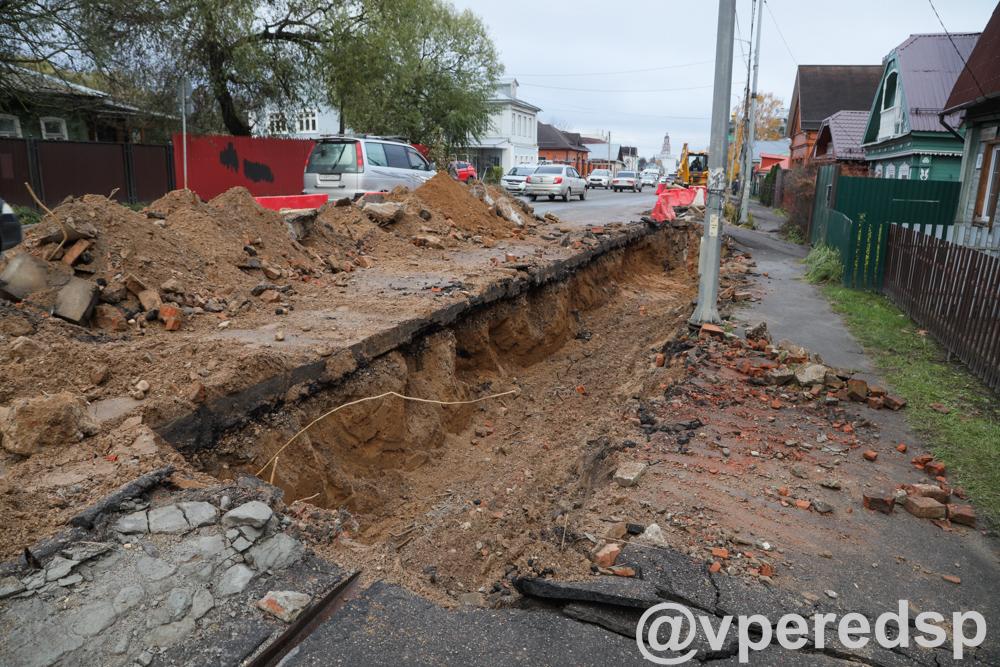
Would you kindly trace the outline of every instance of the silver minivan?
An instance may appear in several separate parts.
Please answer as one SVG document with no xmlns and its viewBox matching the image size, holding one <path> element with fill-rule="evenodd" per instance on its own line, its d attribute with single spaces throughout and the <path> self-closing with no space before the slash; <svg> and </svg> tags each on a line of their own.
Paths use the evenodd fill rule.
<svg viewBox="0 0 1000 667">
<path fill-rule="evenodd" d="M 390 191 L 400 185 L 414 189 L 435 175 L 434 167 L 413 146 L 397 140 L 376 137 L 333 137 L 318 140 L 310 155 L 305 169 L 303 192 L 309 194 L 326 194 L 329 199 L 355 198 L 367 192 L 377 192 Z"/>
</svg>

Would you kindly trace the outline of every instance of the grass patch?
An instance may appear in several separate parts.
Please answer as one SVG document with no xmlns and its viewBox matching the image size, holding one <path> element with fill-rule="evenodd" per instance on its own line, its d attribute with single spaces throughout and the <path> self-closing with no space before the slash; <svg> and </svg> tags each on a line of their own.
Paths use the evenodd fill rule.
<svg viewBox="0 0 1000 667">
<path fill-rule="evenodd" d="M 968 490 L 976 502 L 981 516 L 994 525 L 1000 523 L 1000 427 L 1000 414 L 996 396 L 961 364 L 947 362 L 945 351 L 928 335 L 922 334 L 916 325 L 887 299 L 879 294 L 849 289 L 836 285 L 826 285 L 823 290 L 836 311 L 844 316 L 850 330 L 874 360 L 878 368 L 894 389 L 908 401 L 906 416 L 911 425 L 926 438 L 936 456 L 947 464 L 951 478 Z M 932 404 L 943 404 L 951 411 L 944 414 L 932 408 Z"/>
<path fill-rule="evenodd" d="M 839 251 L 831 246 L 820 245 L 813 248 L 803 261 L 807 267 L 805 278 L 812 284 L 825 283 L 839 283 L 843 276 L 843 263 Z"/>
<path fill-rule="evenodd" d="M 36 224 L 40 221 L 42 216 L 40 212 L 32 208 L 23 206 L 12 206 L 13 210 L 19 221 L 22 225 Z"/>
</svg>

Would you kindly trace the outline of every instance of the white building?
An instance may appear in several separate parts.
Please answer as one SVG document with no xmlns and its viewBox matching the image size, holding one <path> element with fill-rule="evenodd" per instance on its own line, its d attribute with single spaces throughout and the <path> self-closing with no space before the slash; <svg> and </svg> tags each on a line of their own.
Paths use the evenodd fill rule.
<svg viewBox="0 0 1000 667">
<path fill-rule="evenodd" d="M 501 166 L 505 172 L 514 165 L 536 163 L 538 159 L 537 126 L 537 114 L 541 109 L 519 98 L 517 79 L 506 79 L 498 86 L 496 94 L 490 101 L 492 109 L 489 128 L 480 140 L 468 146 L 454 149 L 458 158 L 468 160 L 474 164 L 481 178 L 490 166 Z"/>
<path fill-rule="evenodd" d="M 336 110 L 329 108 L 311 108 L 296 113 L 272 112 L 262 114 L 263 118 L 255 128 L 255 134 L 266 136 L 283 137 L 301 139 L 315 139 L 323 135 L 333 135 L 339 133 L 339 115 Z"/>
</svg>

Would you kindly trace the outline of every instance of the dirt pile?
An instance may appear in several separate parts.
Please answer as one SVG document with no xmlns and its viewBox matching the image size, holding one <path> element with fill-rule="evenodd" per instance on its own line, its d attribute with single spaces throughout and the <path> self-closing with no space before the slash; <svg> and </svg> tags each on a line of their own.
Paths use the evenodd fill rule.
<svg viewBox="0 0 1000 667">
<path fill-rule="evenodd" d="M 426 209 L 435 217 L 442 219 L 449 225 L 463 232 L 475 235 L 483 235 L 499 238 L 507 238 L 518 225 L 501 217 L 496 211 L 496 201 L 482 185 L 467 186 L 453 179 L 445 173 L 440 173 L 412 192 L 393 193 L 390 199 Z M 481 196 L 475 196 L 474 187 L 482 190 Z"/>
</svg>

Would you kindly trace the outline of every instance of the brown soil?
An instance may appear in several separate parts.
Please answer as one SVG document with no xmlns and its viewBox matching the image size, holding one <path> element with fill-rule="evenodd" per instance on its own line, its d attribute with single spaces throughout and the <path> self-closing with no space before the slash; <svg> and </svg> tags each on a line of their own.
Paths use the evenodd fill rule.
<svg viewBox="0 0 1000 667">
<path fill-rule="evenodd" d="M 497 215 L 487 204 L 469 195 L 469 187 L 459 182 L 442 172 L 438 174 L 411 193 L 403 193 L 392 195 L 395 200 L 420 205 L 443 218 L 447 224 L 467 233 L 485 235 L 501 238 L 509 236 L 515 226 Z"/>
<path fill-rule="evenodd" d="M 300 528 L 337 562 L 362 568 L 368 577 L 395 580 L 443 604 L 453 604 L 458 593 L 507 584 L 504 579 L 514 568 L 522 572 L 551 568 L 568 576 L 588 572 L 587 545 L 578 534 L 563 540 L 553 516 L 578 507 L 601 491 L 610 469 L 607 459 L 633 427 L 621 418 L 620 407 L 634 392 L 657 387 L 678 371 L 647 366 L 649 344 L 666 340 L 681 322 L 693 290 L 693 258 L 678 251 L 683 245 L 662 237 L 644 250 L 612 254 L 563 283 L 489 310 L 459 326 L 427 338 L 407 352 L 392 352 L 343 386 L 223 439 L 216 449 L 195 459 L 198 467 L 224 478 L 241 471 L 253 473 L 304 424 L 344 402 L 389 391 L 444 400 L 468 400 L 516 387 L 519 394 L 470 406 L 437 406 L 391 399 L 361 404 L 326 418 L 279 456 L 278 465 L 262 474 L 286 491 L 286 501 L 309 517 Z M 345 533 L 315 532 L 316 513 L 303 508 L 314 505 L 349 511 L 334 514 Z M 584 521 L 584 514 L 573 513 L 573 522 Z"/>
</svg>

